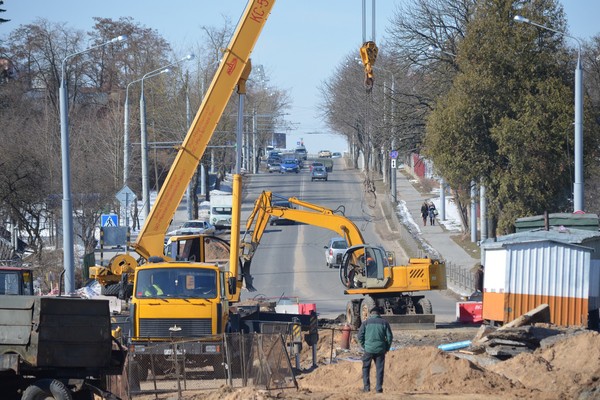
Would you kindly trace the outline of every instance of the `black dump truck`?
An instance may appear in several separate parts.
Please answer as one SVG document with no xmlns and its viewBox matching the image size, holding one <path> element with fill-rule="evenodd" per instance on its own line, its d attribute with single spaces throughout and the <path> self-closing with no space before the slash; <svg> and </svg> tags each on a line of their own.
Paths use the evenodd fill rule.
<svg viewBox="0 0 600 400">
<path fill-rule="evenodd" d="M 66 297 L 46 297 L 26 295 L 1 295 L 0 300 L 0 390 L 2 399 L 37 400 L 41 399 L 72 400 L 92 400 L 95 394 L 105 399 L 118 399 L 106 390 L 108 375 L 121 375 L 126 356 L 125 351 L 112 337 L 109 304 L 107 300 L 95 300 Z"/>
</svg>

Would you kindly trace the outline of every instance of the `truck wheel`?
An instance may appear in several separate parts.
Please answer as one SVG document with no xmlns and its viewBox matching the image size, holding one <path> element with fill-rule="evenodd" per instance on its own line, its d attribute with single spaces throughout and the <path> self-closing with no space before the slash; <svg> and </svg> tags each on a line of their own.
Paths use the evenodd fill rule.
<svg viewBox="0 0 600 400">
<path fill-rule="evenodd" d="M 357 330 L 360 326 L 360 318 L 358 313 L 352 301 L 347 302 L 346 313 L 346 323 L 350 325 L 351 328 Z"/>
<path fill-rule="evenodd" d="M 67 388 L 63 382 L 55 379 L 44 379 L 37 381 L 28 387 L 23 394 L 21 400 L 46 400 L 50 399 L 61 400 L 73 400 L 71 391 Z"/>
<path fill-rule="evenodd" d="M 417 314 L 433 314 L 432 305 L 429 299 L 423 298 L 418 301 L 417 306 Z"/>
<path fill-rule="evenodd" d="M 365 296 L 362 301 L 360 307 L 360 321 L 362 322 L 366 321 L 369 317 L 371 309 L 376 305 L 375 301 L 372 297 L 368 296 Z"/>
</svg>

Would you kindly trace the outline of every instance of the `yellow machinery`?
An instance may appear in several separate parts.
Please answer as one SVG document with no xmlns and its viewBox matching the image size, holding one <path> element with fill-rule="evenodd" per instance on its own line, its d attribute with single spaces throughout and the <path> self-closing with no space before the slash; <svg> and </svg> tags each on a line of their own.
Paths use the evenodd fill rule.
<svg viewBox="0 0 600 400">
<path fill-rule="evenodd" d="M 360 55 L 364 66 L 365 76 L 364 85 L 368 93 L 372 90 L 374 82 L 374 76 L 373 69 L 378 53 L 378 48 L 374 41 L 367 41 L 361 46 L 360 51 Z"/>
<path fill-rule="evenodd" d="M 236 85 L 244 85 L 251 52 L 274 4 L 274 0 L 250 0 L 243 14 L 202 103 L 178 152 L 166 179 L 133 247 L 142 262 L 127 254 L 116 255 L 107 267 L 97 266 L 90 269 L 90 275 L 103 285 L 105 294 L 119 294 L 122 299 L 131 297 L 129 315 L 118 321 L 135 359 L 142 365 L 149 365 L 147 357 L 165 357 L 171 350 L 171 340 L 214 336 L 214 342 L 206 342 L 201 346 L 190 343 L 182 344 L 187 362 L 198 366 L 211 365 L 221 369 L 223 348 L 220 335 L 228 329 L 237 329 L 231 324 L 230 302 L 239 301 L 239 289 L 242 285 L 237 258 L 239 236 L 233 236 L 232 244 L 211 236 L 182 236 L 172 238 L 166 250 L 164 246 L 165 235 L 177 208 L 208 144 Z M 239 212 L 240 181 L 234 184 L 234 207 Z M 147 367 L 139 371 L 143 380 L 147 374 Z M 239 232 L 239 216 L 236 226 L 232 226 L 232 232 Z"/>
<path fill-rule="evenodd" d="M 246 224 L 246 233 L 242 240 L 243 273 L 245 277 L 247 287 L 251 288 L 250 265 L 270 217 L 279 217 L 331 230 L 345 238 L 349 246 L 343 258 L 340 269 L 340 279 L 345 289 L 344 293 L 350 295 L 363 295 L 363 299 L 354 299 L 348 302 L 346 313 L 347 322 L 356 327 L 368 316 L 371 308 L 376 305 L 383 307 L 387 319 L 392 323 L 397 323 L 407 327 L 412 324 L 422 327 L 426 324 L 433 324 L 434 318 L 430 301 L 423 296 L 409 294 L 417 291 L 440 290 L 446 289 L 446 277 L 445 264 L 437 260 L 411 258 L 407 265 L 394 265 L 394 256 L 379 246 L 366 245 L 361 233 L 355 224 L 345 216 L 337 214 L 332 210 L 294 198 L 285 199 L 290 203 L 303 209 L 273 206 L 273 193 L 265 191 L 258 198 Z"/>
</svg>

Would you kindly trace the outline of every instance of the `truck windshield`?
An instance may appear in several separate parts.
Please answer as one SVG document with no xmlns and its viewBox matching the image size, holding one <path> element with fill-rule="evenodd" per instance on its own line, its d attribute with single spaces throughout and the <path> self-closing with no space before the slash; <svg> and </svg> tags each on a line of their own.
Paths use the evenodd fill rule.
<svg viewBox="0 0 600 400">
<path fill-rule="evenodd" d="M 154 268 L 156 269 L 139 270 L 137 274 L 135 292 L 137 298 L 196 298 L 203 299 L 216 298 L 217 294 L 217 276 L 216 271 L 203 268 Z"/>
<path fill-rule="evenodd" d="M 230 207 L 213 207 L 212 212 L 217 215 L 231 215 L 232 213 L 232 208 Z"/>
<path fill-rule="evenodd" d="M 0 294 L 13 295 L 19 295 L 20 293 L 19 276 L 17 272 L 10 272 L 2 271 L 0 274 Z"/>
</svg>

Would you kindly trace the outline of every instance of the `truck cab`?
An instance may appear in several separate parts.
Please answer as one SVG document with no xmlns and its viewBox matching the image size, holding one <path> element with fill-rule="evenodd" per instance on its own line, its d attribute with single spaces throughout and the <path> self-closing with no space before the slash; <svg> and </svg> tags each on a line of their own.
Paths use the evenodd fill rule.
<svg viewBox="0 0 600 400">
<path fill-rule="evenodd" d="M 6 266 L 0 266 L 0 295 L 34 295 L 33 279 L 33 275 L 32 271 L 28 269 Z"/>
<path fill-rule="evenodd" d="M 210 201 L 210 222 L 217 229 L 231 228 L 232 218 L 233 198 L 231 194 L 211 194 Z"/>
</svg>

